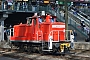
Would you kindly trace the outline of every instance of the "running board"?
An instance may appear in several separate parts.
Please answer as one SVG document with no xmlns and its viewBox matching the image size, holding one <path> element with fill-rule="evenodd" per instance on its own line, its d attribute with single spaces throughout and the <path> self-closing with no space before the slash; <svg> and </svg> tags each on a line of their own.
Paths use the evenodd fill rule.
<svg viewBox="0 0 90 60">
<path fill-rule="evenodd" d="M 54 51 L 52 50 L 41 50 L 44 51 Z"/>
</svg>

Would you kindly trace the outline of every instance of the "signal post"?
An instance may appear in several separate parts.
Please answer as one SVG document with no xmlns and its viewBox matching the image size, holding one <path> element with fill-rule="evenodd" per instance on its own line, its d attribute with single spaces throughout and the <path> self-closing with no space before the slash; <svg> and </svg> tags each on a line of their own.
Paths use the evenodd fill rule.
<svg viewBox="0 0 90 60">
<path fill-rule="evenodd" d="M 65 30 L 67 30 L 68 30 L 68 3 L 67 5 L 68 0 L 64 0 L 65 4 L 65 28 L 66 26 Z M 68 32 L 66 31 L 66 37 L 68 40 Z"/>
</svg>

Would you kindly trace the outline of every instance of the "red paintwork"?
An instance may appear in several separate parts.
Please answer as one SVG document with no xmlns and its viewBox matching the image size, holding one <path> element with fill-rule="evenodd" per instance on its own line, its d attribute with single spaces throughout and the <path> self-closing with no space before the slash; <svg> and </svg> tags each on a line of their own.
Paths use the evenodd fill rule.
<svg viewBox="0 0 90 60">
<path fill-rule="evenodd" d="M 65 26 L 65 23 L 61 22 L 50 22 L 50 17 L 52 16 L 48 15 L 46 17 L 46 22 L 39 23 L 39 19 L 37 17 L 36 20 L 32 19 L 32 24 L 30 25 L 25 24 L 15 25 L 14 28 L 14 36 L 11 36 L 10 40 L 13 41 L 42 41 L 42 40 L 46 42 L 50 41 L 49 40 L 49 35 L 52 36 L 53 36 L 53 41 L 58 41 L 59 38 L 59 41 L 64 41 L 65 39 L 65 32 L 62 31 L 66 28 L 64 27 L 60 27 L 60 25 L 63 26 Z M 53 18 L 55 18 L 54 21 L 56 21 L 56 17 Z M 36 21 L 36 24 L 33 22 Z"/>
<path fill-rule="evenodd" d="M 25 36 L 26 26 L 26 24 L 21 24 L 19 25 L 15 25 L 14 28 L 14 36 L 17 37 L 21 37 Z M 22 33 L 21 34 L 21 32 L 22 32 Z"/>
</svg>

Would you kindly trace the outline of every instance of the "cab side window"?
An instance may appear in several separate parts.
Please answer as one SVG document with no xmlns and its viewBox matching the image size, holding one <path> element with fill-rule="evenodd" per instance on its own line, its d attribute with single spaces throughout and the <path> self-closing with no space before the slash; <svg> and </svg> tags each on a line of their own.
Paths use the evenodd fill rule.
<svg viewBox="0 0 90 60">
<path fill-rule="evenodd" d="M 42 19 L 40 17 L 39 19 L 39 23 L 42 23 Z"/>
<path fill-rule="evenodd" d="M 50 22 L 54 22 L 54 18 L 49 19 L 52 21 Z"/>
<path fill-rule="evenodd" d="M 27 18 L 29 19 L 27 19 L 27 23 L 29 26 L 32 22 L 32 19 Z"/>
</svg>

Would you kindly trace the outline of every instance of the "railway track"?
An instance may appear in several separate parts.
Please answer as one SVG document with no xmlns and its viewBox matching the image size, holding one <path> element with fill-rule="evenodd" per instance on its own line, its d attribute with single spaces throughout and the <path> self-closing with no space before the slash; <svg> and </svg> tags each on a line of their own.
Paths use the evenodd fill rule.
<svg viewBox="0 0 90 60">
<path fill-rule="evenodd" d="M 90 58 L 90 53 L 89 55 L 90 51 L 90 50 L 75 50 L 71 51 L 76 53 L 74 54 L 65 54 L 65 56 L 63 56 L 60 54 L 52 54 L 54 55 L 50 54 L 46 54 L 42 55 L 38 53 L 30 53 L 30 54 L 26 52 L 19 52 L 18 49 L 12 49 L 4 48 L 0 48 L 0 55 L 8 57 L 16 58 L 22 60 L 89 60 Z"/>
</svg>

